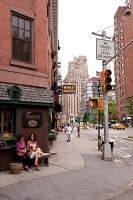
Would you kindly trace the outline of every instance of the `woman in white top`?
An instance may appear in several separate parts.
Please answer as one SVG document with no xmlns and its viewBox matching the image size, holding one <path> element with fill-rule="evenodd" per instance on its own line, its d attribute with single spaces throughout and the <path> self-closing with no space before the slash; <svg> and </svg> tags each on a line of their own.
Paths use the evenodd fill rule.
<svg viewBox="0 0 133 200">
<path fill-rule="evenodd" d="M 38 144 L 36 139 L 36 135 L 32 133 L 29 135 L 29 138 L 27 144 L 27 149 L 29 153 L 31 159 L 35 157 L 35 162 L 36 170 L 40 171 L 38 170 L 40 170 L 39 167 L 39 155 L 41 152 L 40 151 L 40 147 L 39 149 Z"/>
</svg>

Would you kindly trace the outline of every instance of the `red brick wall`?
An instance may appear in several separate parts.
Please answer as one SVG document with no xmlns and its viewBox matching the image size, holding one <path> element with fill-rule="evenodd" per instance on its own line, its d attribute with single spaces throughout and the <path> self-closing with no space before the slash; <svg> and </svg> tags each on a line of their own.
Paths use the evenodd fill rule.
<svg viewBox="0 0 133 200">
<path fill-rule="evenodd" d="M 21 79 L 21 83 L 19 80 L 19 84 L 24 84 L 28 85 L 33 84 L 31 85 L 37 86 L 43 84 L 41 87 L 50 87 L 48 83 L 50 82 L 50 75 L 51 67 L 51 61 L 47 59 L 51 59 L 51 56 L 48 57 L 48 44 L 50 49 L 50 41 L 47 41 L 51 39 L 48 36 L 48 29 L 47 6 L 47 0 L 21 0 L 23 1 L 17 0 L 0 0 L 0 10 L 3 12 L 0 12 L 0 28 L 1 26 L 0 33 L 1 42 L 0 45 L 0 68 L 6 67 L 4 72 L 2 70 L 3 75 L 4 76 L 0 77 L 0 81 L 6 82 L 16 83 L 17 79 Z M 23 67 L 10 65 L 10 63 L 12 55 L 12 45 L 11 16 L 11 9 L 14 8 L 19 10 L 17 11 L 25 15 L 34 17 L 34 33 L 35 37 L 34 38 L 35 60 L 36 70 L 28 68 L 27 72 L 34 75 L 34 77 L 30 76 L 23 78 L 24 74 L 22 72 L 26 70 Z M 14 70 L 15 69 L 20 69 L 20 74 L 15 74 L 16 79 L 14 77 L 12 73 L 10 73 L 10 69 Z M 40 72 L 42 73 L 41 82 L 41 84 L 39 80 L 40 80 Z M 45 78 L 44 83 L 42 83 L 43 81 L 42 80 L 45 75 Z M 32 84 L 32 78 L 36 80 Z M 4 78 L 8 76 L 8 79 Z M 16 77 L 19 76 L 19 78 Z M 7 68 L 10 67 L 9 69 Z M 39 76 L 38 74 L 39 71 Z"/>
<path fill-rule="evenodd" d="M 132 43 L 121 52 L 117 57 L 117 65 L 115 65 L 115 75 L 117 80 L 116 83 L 116 96 L 118 112 L 118 115 L 122 120 L 123 114 L 127 113 L 127 109 L 125 107 L 125 101 L 128 97 L 133 96 L 132 78 L 133 68 L 133 58 L 132 54 L 133 50 L 133 43 Z M 131 24 L 133 24 L 133 19 L 132 12 L 133 14 L 132 5 L 131 8 L 131 14 L 129 15 L 124 15 L 124 13 L 126 9 L 126 7 L 120 7 L 117 11 L 115 15 L 116 19 L 115 23 L 116 25 L 117 32 L 117 36 L 115 39 L 115 43 L 119 48 L 120 49 L 125 46 L 128 42 L 132 40 L 133 30 Z M 123 69 L 122 67 L 123 64 Z"/>
</svg>

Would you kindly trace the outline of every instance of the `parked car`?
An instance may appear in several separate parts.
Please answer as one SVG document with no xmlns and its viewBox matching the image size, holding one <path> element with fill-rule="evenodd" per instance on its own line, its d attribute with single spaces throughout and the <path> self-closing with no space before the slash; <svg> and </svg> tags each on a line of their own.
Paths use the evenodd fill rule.
<svg viewBox="0 0 133 200">
<path fill-rule="evenodd" d="M 97 129 L 100 127 L 101 130 L 103 127 L 103 125 L 102 124 L 98 125 L 100 124 L 96 124 L 94 125 L 94 129 L 98 130 Z"/>
<path fill-rule="evenodd" d="M 124 125 L 120 123 L 116 123 L 115 125 L 114 123 L 113 129 L 123 129 L 124 130 L 125 129 L 125 125 Z"/>
</svg>

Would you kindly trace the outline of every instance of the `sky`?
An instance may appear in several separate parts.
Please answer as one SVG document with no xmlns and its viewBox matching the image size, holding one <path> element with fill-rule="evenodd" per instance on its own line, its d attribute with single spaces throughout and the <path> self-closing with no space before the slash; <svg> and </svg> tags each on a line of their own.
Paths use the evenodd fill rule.
<svg viewBox="0 0 133 200">
<path fill-rule="evenodd" d="M 117 10 L 118 6 L 125 6 L 125 0 L 59 0 L 59 9 L 58 30 L 58 34 L 60 46 L 61 48 L 59 52 L 59 61 L 61 62 L 61 66 L 62 78 L 64 79 L 67 73 L 68 69 L 68 62 L 73 60 L 73 58 L 82 55 L 87 57 L 88 71 L 90 78 L 93 76 L 96 76 L 96 71 L 102 71 L 102 60 L 96 60 L 96 38 L 102 39 L 103 38 L 92 34 L 92 31 L 101 35 L 103 30 L 106 31 L 106 36 L 112 37 L 114 32 L 114 15 Z M 113 71 L 113 67 L 114 65 L 112 61 L 109 64 L 110 69 Z"/>
</svg>

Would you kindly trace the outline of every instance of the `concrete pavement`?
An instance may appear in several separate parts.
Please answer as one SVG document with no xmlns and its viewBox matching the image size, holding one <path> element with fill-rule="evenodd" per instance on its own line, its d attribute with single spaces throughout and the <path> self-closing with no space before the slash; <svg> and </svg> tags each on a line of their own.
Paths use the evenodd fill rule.
<svg viewBox="0 0 133 200">
<path fill-rule="evenodd" d="M 84 130 L 81 130 L 81 138 L 77 137 L 76 128 L 73 133 L 73 138 L 70 143 L 66 141 L 66 137 L 64 133 L 59 133 L 57 139 L 54 143 L 50 151 L 51 154 L 50 159 L 50 163 L 49 167 L 41 167 L 41 171 L 36 171 L 31 167 L 29 172 L 24 171 L 20 174 L 16 175 L 12 175 L 9 171 L 4 172 L 0 172 L 0 198 L 1 200 L 10 199 L 17 199 L 17 194 L 15 195 L 12 193 L 13 189 L 17 187 L 18 194 L 20 194 L 21 190 L 18 186 L 24 187 L 25 183 L 32 185 L 32 188 L 36 188 L 41 193 L 39 184 L 36 183 L 39 181 L 45 183 L 45 185 L 50 184 L 49 188 L 45 189 L 43 186 L 43 192 L 45 192 L 45 197 L 40 196 L 40 199 L 53 200 L 94 200 L 132 200 L 133 184 L 133 170 L 118 160 L 117 161 L 105 161 L 101 160 L 101 152 L 97 150 L 97 142 L 89 138 L 89 134 L 91 134 L 91 130 L 88 129 L 83 135 Z M 29 190 L 28 198 L 24 197 L 21 193 L 21 200 L 26 199 L 38 199 L 37 192 L 33 190 L 31 194 Z M 8 189 L 11 198 L 5 197 L 2 199 L 1 192 L 4 195 Z"/>
</svg>

